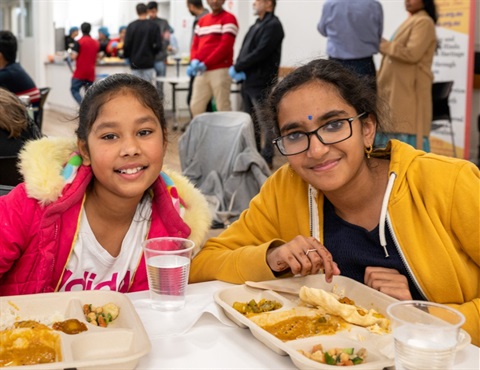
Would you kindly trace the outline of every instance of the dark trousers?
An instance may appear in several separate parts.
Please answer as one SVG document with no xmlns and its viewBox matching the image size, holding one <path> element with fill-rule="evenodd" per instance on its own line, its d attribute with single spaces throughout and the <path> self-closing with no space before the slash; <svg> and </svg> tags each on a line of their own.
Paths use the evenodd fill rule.
<svg viewBox="0 0 480 370">
<path fill-rule="evenodd" d="M 372 57 L 363 58 L 357 59 L 340 59 L 331 57 L 328 59 L 336 61 L 359 75 L 368 79 L 374 89 L 376 90 L 376 70 L 374 62 Z"/>
<path fill-rule="evenodd" d="M 266 129 L 263 126 L 259 121 L 256 113 L 256 109 L 259 105 L 263 97 L 262 93 L 263 89 L 245 89 L 242 85 L 241 93 L 243 104 L 243 111 L 251 115 L 254 128 L 257 149 L 268 164 L 272 164 L 274 153 L 274 146 L 272 142 L 275 136 L 272 130 Z M 261 143 L 262 131 L 264 135 L 264 144 L 262 149 Z"/>
<path fill-rule="evenodd" d="M 82 99 L 83 99 L 80 93 L 81 88 L 84 87 L 86 92 L 86 90 L 94 83 L 91 81 L 85 80 L 81 80 L 74 78 L 72 78 L 71 83 L 71 93 L 74 98 L 80 106 Z"/>
</svg>

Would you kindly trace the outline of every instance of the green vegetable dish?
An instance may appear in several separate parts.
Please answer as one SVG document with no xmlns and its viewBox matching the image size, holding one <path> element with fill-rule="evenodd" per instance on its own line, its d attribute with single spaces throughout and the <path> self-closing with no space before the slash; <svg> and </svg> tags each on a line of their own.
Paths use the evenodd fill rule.
<svg viewBox="0 0 480 370">
<path fill-rule="evenodd" d="M 258 303 L 253 299 L 246 303 L 238 302 L 233 302 L 233 308 L 239 312 L 245 315 L 260 313 L 272 311 L 281 308 L 282 304 L 276 301 L 272 300 L 261 299 Z"/>
<path fill-rule="evenodd" d="M 367 351 L 364 347 L 355 352 L 354 348 L 333 348 L 326 351 L 323 350 L 323 346 L 320 344 L 313 346 L 313 347 L 311 352 L 300 350 L 298 351 L 310 359 L 321 363 L 330 365 L 339 366 L 349 366 L 356 365 L 364 363 L 367 356 Z"/>
</svg>

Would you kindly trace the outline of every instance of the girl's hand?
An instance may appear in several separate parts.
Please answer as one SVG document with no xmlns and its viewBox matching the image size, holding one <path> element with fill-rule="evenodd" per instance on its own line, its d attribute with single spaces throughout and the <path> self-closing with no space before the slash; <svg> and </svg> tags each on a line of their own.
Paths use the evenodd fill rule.
<svg viewBox="0 0 480 370">
<path fill-rule="evenodd" d="M 322 269 L 324 269 L 325 278 L 327 282 L 331 282 L 333 275 L 339 275 L 340 271 L 337 265 L 334 261 L 329 251 L 318 241 L 312 237 L 297 236 L 289 242 L 277 247 L 269 249 L 266 256 L 267 262 L 272 271 L 277 272 L 283 271 L 289 268 L 294 275 L 299 274 L 303 276 L 312 274 L 316 274 Z"/>
<path fill-rule="evenodd" d="M 412 298 L 409 288 L 406 276 L 400 274 L 397 270 L 393 269 L 369 266 L 365 269 L 364 283 L 368 286 L 392 297 L 401 300 L 411 300 Z"/>
</svg>

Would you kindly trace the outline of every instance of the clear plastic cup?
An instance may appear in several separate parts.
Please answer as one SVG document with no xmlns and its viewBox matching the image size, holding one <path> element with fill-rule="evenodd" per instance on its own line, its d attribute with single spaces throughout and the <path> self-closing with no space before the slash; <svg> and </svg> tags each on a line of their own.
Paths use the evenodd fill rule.
<svg viewBox="0 0 480 370">
<path fill-rule="evenodd" d="M 188 282 L 190 263 L 194 246 L 194 242 L 188 239 L 171 237 L 160 237 L 146 240 L 142 244 L 147 270 L 151 303 L 152 308 L 159 310 L 166 311 L 181 310 L 185 304 L 185 293 Z"/>
<path fill-rule="evenodd" d="M 395 347 L 395 366 L 396 370 L 452 369 L 461 326 L 465 323 L 465 316 L 456 310 L 445 305 L 423 301 L 402 301 L 391 304 L 387 309 L 387 314 L 391 317 Z"/>
</svg>

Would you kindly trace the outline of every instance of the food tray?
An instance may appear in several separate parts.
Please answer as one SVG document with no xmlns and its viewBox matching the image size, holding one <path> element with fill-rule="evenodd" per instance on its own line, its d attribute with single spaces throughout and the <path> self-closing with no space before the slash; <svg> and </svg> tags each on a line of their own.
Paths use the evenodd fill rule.
<svg viewBox="0 0 480 370">
<path fill-rule="evenodd" d="M 373 333 L 364 328 L 353 325 L 348 329 L 338 332 L 333 335 L 323 335 L 283 342 L 234 309 L 232 306 L 234 302 L 247 302 L 253 299 L 257 301 L 263 298 L 269 300 L 275 300 L 284 305 L 278 310 L 287 310 L 297 306 L 300 301 L 299 297 L 291 294 L 278 293 L 273 290 L 262 290 L 249 287 L 245 285 L 240 285 L 233 287 L 222 289 L 215 294 L 214 299 L 223 309 L 228 317 L 240 327 L 249 328 L 253 335 L 260 341 L 277 353 L 283 355 L 289 355 L 295 365 L 300 369 L 332 369 L 331 365 L 323 364 L 309 359 L 297 350 L 310 351 L 313 345 L 321 343 L 325 350 L 336 347 L 342 348 L 353 347 L 357 350 L 363 347 L 368 350 L 368 357 L 363 364 L 355 365 L 353 369 L 381 369 L 394 365 L 393 352 L 393 334 L 386 334 L 382 335 Z M 333 291 L 340 295 L 344 295 L 355 301 L 356 304 L 367 309 L 373 308 L 387 317 L 386 309 L 389 304 L 397 301 L 397 300 L 351 279 L 341 276 L 334 276 L 332 283 L 326 283 L 323 275 L 310 275 L 303 277 L 299 277 L 263 282 L 273 289 L 290 288 L 298 292 L 303 285 L 332 292 Z"/>
<path fill-rule="evenodd" d="M 16 296 L 0 297 L 0 315 L 4 315 L 0 319 L 0 324 L 6 324 L 6 316 L 14 305 L 20 310 L 15 310 L 15 315 L 21 320 L 34 320 L 39 321 L 51 327 L 52 321 L 60 321 L 74 318 L 86 324 L 88 330 L 79 334 L 69 335 L 59 331 L 61 339 L 62 361 L 53 363 L 25 366 L 6 367 L 6 369 L 25 370 L 28 366 L 28 369 L 102 369 L 134 369 L 140 358 L 148 353 L 151 348 L 151 344 L 141 321 L 128 297 L 121 293 L 110 291 L 80 291 L 76 292 L 64 292 Z M 83 304 L 91 304 L 97 307 L 111 302 L 115 304 L 120 308 L 118 317 L 105 328 L 94 326 L 86 321 L 83 312 Z"/>
</svg>

